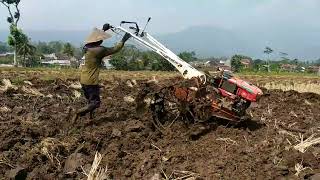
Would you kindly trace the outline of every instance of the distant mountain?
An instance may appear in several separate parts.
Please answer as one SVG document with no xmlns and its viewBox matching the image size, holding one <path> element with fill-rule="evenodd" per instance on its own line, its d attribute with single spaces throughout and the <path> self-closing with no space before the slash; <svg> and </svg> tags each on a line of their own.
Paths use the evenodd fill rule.
<svg viewBox="0 0 320 180">
<path fill-rule="evenodd" d="M 305 59 L 310 60 L 318 59 L 320 56 L 320 29 L 314 29 L 307 27 L 300 26 L 296 27 L 288 27 L 285 29 L 280 29 L 276 27 L 271 27 L 268 29 L 244 27 L 243 29 L 235 29 L 229 30 L 208 26 L 199 26 L 197 27 L 192 27 L 176 33 L 157 35 L 155 35 L 156 38 L 170 49 L 177 53 L 183 51 L 195 51 L 199 57 L 220 56 L 231 56 L 235 54 L 242 54 L 257 58 L 261 58 L 264 57 L 263 51 L 266 46 L 269 46 L 275 50 L 274 57 L 279 57 L 279 52 L 287 52 L 291 58 Z M 32 41 L 54 41 L 58 40 L 70 42 L 76 45 L 80 45 L 88 34 L 90 32 L 84 31 L 27 31 L 27 34 L 31 37 Z M 8 31 L 0 31 L 0 41 L 5 41 L 7 38 Z M 112 40 L 108 40 L 109 44 L 115 42 L 116 37 Z"/>
<path fill-rule="evenodd" d="M 164 35 L 158 36 L 159 40 L 165 44 L 171 49 L 176 52 L 187 51 L 195 51 L 198 55 L 203 56 L 226 56 L 234 54 L 238 49 L 236 49 L 240 44 L 244 44 L 234 32 L 222 29 L 210 27 L 193 27 L 183 31 L 171 34 Z M 241 48 L 244 46 L 240 46 Z"/>
<path fill-rule="evenodd" d="M 280 52 L 287 52 L 291 58 L 294 58 L 310 60 L 320 58 L 320 29 L 299 28 L 277 29 L 252 29 L 254 28 L 228 30 L 212 27 L 202 27 L 192 27 L 180 32 L 166 35 L 158 36 L 159 39 L 170 47 L 173 51 L 178 52 L 189 50 L 194 50 L 199 56 L 231 56 L 235 54 L 242 54 L 257 58 L 262 58 L 266 56 L 263 53 L 265 47 L 269 46 L 275 50 L 273 54 L 274 58 L 279 57 Z"/>
<path fill-rule="evenodd" d="M 65 41 L 70 42 L 77 45 L 82 43 L 85 36 L 86 37 L 87 36 L 89 32 L 85 31 L 26 31 L 26 32 L 31 39 L 35 42 L 40 41 Z M 8 31 L 0 30 L 0 41 L 4 41 L 6 40 L 8 35 Z"/>
</svg>

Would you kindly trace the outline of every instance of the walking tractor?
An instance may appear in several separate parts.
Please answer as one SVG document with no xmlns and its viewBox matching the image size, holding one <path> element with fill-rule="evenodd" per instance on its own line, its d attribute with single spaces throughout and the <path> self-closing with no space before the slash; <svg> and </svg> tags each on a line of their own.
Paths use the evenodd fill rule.
<svg viewBox="0 0 320 180">
<path fill-rule="evenodd" d="M 134 41 L 144 46 L 160 55 L 175 67 L 181 74 L 183 78 L 173 81 L 171 85 L 154 89 L 146 88 L 144 92 L 140 93 L 139 97 L 136 102 L 143 102 L 148 97 L 152 98 L 150 108 L 153 113 L 153 123 L 159 130 L 164 129 L 171 125 L 178 119 L 189 121 L 205 121 L 213 117 L 219 118 L 236 122 L 246 119 L 246 111 L 252 103 L 256 103 L 262 95 L 262 90 L 252 84 L 234 76 L 230 71 L 221 69 L 213 74 L 202 72 L 196 69 L 179 57 L 146 32 L 144 32 L 151 18 L 149 18 L 145 27 L 142 31 L 136 22 L 132 22 L 122 21 L 119 27 L 115 27 L 108 25 L 107 29 L 111 29 L 114 33 L 129 33 Z M 124 25 L 129 25 L 129 28 L 125 28 Z"/>
</svg>

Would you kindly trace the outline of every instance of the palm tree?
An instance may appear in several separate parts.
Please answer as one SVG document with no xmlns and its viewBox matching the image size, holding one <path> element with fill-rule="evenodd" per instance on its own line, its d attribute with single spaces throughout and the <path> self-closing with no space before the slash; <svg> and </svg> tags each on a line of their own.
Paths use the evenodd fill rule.
<svg viewBox="0 0 320 180">
<path fill-rule="evenodd" d="M 20 15 L 21 16 L 19 7 L 18 7 L 21 1 L 22 0 L 0 0 L 0 3 L 7 8 L 9 15 L 8 19 L 7 17 L 7 21 L 10 25 L 10 33 L 9 37 L 10 39 L 10 36 L 14 43 L 9 43 L 14 49 L 14 66 L 18 66 L 17 59 L 17 46 L 18 38 L 15 36 L 14 35 L 15 33 L 11 27 L 14 27 L 18 29 L 18 23 L 20 19 Z"/>
<path fill-rule="evenodd" d="M 270 47 L 266 46 L 268 47 L 265 47 L 264 53 L 268 55 L 269 55 L 267 62 L 268 70 L 269 73 L 270 71 L 270 61 L 269 63 L 270 59 L 270 55 L 273 51 Z"/>
<path fill-rule="evenodd" d="M 25 66 L 29 66 L 31 65 L 29 61 L 30 61 L 30 59 L 34 56 L 36 51 L 36 47 L 29 43 L 29 41 L 25 41 L 19 44 L 18 54 L 22 56 L 23 60 L 22 58 L 22 64 Z"/>
<path fill-rule="evenodd" d="M 67 57 L 73 57 L 74 55 L 75 48 L 69 43 L 66 43 L 63 48 L 63 53 L 67 55 L 69 56 Z"/>
</svg>

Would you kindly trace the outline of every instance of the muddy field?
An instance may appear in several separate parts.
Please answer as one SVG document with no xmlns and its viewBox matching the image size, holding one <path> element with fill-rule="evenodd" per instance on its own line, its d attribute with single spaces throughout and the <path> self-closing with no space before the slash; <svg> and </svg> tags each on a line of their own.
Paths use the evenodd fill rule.
<svg viewBox="0 0 320 180">
<path fill-rule="evenodd" d="M 198 124 L 187 124 L 178 121 L 164 134 L 157 131 L 151 124 L 151 112 L 137 113 L 134 100 L 147 80 L 136 80 L 114 79 L 102 82 L 102 105 L 96 114 L 95 119 L 91 120 L 87 117 L 81 118 L 75 123 L 71 123 L 71 116 L 75 109 L 85 105 L 85 100 L 80 94 L 79 86 L 75 79 L 62 79 L 44 80 L 36 77 L 14 83 L 13 86 L 6 87 L 4 81 L 0 89 L 0 179 L 19 177 L 30 179 L 84 179 L 90 170 L 96 152 L 102 153 L 103 158 L 100 164 L 101 169 L 107 167 L 107 175 L 112 179 L 212 179 L 307 179 L 320 172 L 320 146 L 315 144 L 300 150 L 305 152 L 298 151 L 298 144 L 310 137 L 316 139 L 320 129 L 320 95 L 309 93 L 300 93 L 293 91 L 264 90 L 265 94 L 256 108 L 249 109 L 248 113 L 252 116 L 252 120 L 235 125 L 221 120 L 212 119 L 206 123 Z M 157 83 L 165 85 L 168 80 L 159 80 Z"/>
</svg>

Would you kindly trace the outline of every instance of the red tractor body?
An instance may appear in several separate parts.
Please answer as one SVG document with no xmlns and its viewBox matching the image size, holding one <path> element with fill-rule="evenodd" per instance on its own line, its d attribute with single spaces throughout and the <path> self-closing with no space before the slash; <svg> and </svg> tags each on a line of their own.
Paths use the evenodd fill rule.
<svg viewBox="0 0 320 180">
<path fill-rule="evenodd" d="M 226 73 L 220 81 L 218 89 L 220 90 L 222 96 L 227 97 L 228 97 L 234 100 L 238 97 L 240 97 L 244 99 L 249 102 L 257 102 L 262 94 L 263 94 L 262 90 L 256 86 L 251 84 L 248 82 L 233 76 L 228 72 Z"/>
<path fill-rule="evenodd" d="M 221 103 L 215 99 L 212 100 L 213 116 L 214 116 L 230 120 L 237 121 L 244 117 L 246 109 L 250 106 L 252 102 L 257 102 L 263 94 L 262 90 L 256 86 L 248 82 L 236 77 L 229 71 L 224 71 L 222 75 L 218 77 L 214 78 L 213 86 L 219 90 L 219 94 L 221 95 L 225 102 Z"/>
<path fill-rule="evenodd" d="M 230 78 L 232 79 L 223 79 L 220 87 L 218 88 L 223 96 L 228 97 L 232 99 L 237 99 L 235 98 L 240 97 L 250 102 L 257 102 L 262 94 L 262 90 L 246 81 L 243 80 L 235 77 Z"/>
</svg>

